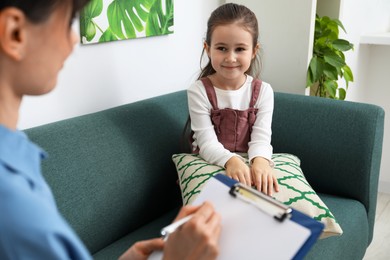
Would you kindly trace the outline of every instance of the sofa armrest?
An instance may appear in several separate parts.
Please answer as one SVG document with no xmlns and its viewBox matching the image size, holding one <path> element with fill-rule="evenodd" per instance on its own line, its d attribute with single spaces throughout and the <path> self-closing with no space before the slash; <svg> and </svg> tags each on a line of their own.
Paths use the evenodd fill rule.
<svg viewBox="0 0 390 260">
<path fill-rule="evenodd" d="M 301 160 L 301 166 L 304 173 L 309 182 L 317 192 L 356 199 L 366 206 L 370 227 L 371 237 L 374 222 L 382 149 L 384 126 L 384 110 L 380 107 L 374 105 L 345 101 L 341 101 L 309 96 L 281 93 L 275 93 L 275 105 L 272 129 L 273 130 L 272 141 L 274 152 L 287 152 L 297 155 Z"/>
</svg>

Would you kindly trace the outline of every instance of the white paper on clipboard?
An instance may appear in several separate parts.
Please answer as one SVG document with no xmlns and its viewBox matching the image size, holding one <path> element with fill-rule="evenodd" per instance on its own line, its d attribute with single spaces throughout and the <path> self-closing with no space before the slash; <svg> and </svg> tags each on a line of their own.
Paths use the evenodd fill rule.
<svg viewBox="0 0 390 260">
<path fill-rule="evenodd" d="M 252 205 L 234 197 L 229 194 L 229 187 L 215 178 L 211 178 L 193 203 L 193 205 L 199 205 L 206 201 L 212 202 L 217 212 L 221 215 L 222 221 L 222 228 L 220 242 L 220 254 L 218 258 L 222 260 L 251 259 L 292 259 L 310 236 L 310 230 L 286 218 L 282 223 L 278 221 L 268 214 L 260 210 Z"/>
</svg>

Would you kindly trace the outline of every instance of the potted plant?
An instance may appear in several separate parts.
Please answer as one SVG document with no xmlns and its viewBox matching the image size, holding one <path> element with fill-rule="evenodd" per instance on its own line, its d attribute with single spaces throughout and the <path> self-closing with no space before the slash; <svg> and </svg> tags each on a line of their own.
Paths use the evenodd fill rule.
<svg viewBox="0 0 390 260">
<path fill-rule="evenodd" d="M 339 27 L 346 32 L 346 31 L 342 23 L 337 19 L 332 19 L 326 16 L 321 17 L 316 14 L 313 55 L 308 68 L 307 75 L 307 87 L 311 87 L 311 95 L 335 99 L 344 100 L 346 96 L 346 92 L 348 87 L 348 83 L 353 81 L 353 74 L 350 68 L 345 61 L 345 56 L 343 52 L 353 49 L 353 45 L 348 41 L 343 39 L 339 39 Z M 337 81 L 340 78 L 344 78 L 346 85 L 346 89 L 339 87 Z"/>
</svg>

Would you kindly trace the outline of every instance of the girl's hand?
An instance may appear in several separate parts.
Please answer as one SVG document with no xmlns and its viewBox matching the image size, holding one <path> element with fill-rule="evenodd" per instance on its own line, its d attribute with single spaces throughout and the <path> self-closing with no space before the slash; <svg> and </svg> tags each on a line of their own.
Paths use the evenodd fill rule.
<svg viewBox="0 0 390 260">
<path fill-rule="evenodd" d="M 254 184 L 256 186 L 257 190 L 266 194 L 272 197 L 273 191 L 278 192 L 279 188 L 277 180 L 273 170 L 268 160 L 264 158 L 260 157 L 255 157 L 252 161 L 251 173 Z"/>
<path fill-rule="evenodd" d="M 241 160 L 238 156 L 234 156 L 228 160 L 225 165 L 226 171 L 226 175 L 229 177 L 249 186 L 250 186 L 252 182 L 249 167 L 245 164 L 243 160 Z"/>
</svg>

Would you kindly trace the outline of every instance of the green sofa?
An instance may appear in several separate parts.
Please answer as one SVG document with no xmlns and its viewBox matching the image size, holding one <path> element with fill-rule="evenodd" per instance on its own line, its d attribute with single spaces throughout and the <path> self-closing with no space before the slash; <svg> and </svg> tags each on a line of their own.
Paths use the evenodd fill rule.
<svg viewBox="0 0 390 260">
<path fill-rule="evenodd" d="M 56 198 L 59 209 L 87 246 L 95 259 L 115 259 L 136 241 L 158 236 L 160 228 L 171 222 L 181 204 L 181 197 L 175 167 L 171 159 L 172 154 L 180 152 L 182 131 L 188 115 L 186 92 L 181 91 L 169 94 L 58 122 L 25 130 L 31 139 L 45 149 L 50 154 L 42 166 L 42 171 Z M 375 214 L 384 125 L 384 111 L 379 106 L 282 93 L 275 93 L 275 102 L 272 143 L 275 153 L 283 152 L 295 154 L 302 160 L 301 167 L 308 180 L 334 214 L 344 231 L 342 236 L 319 240 L 305 259 L 361 259 L 372 239 Z"/>
</svg>

